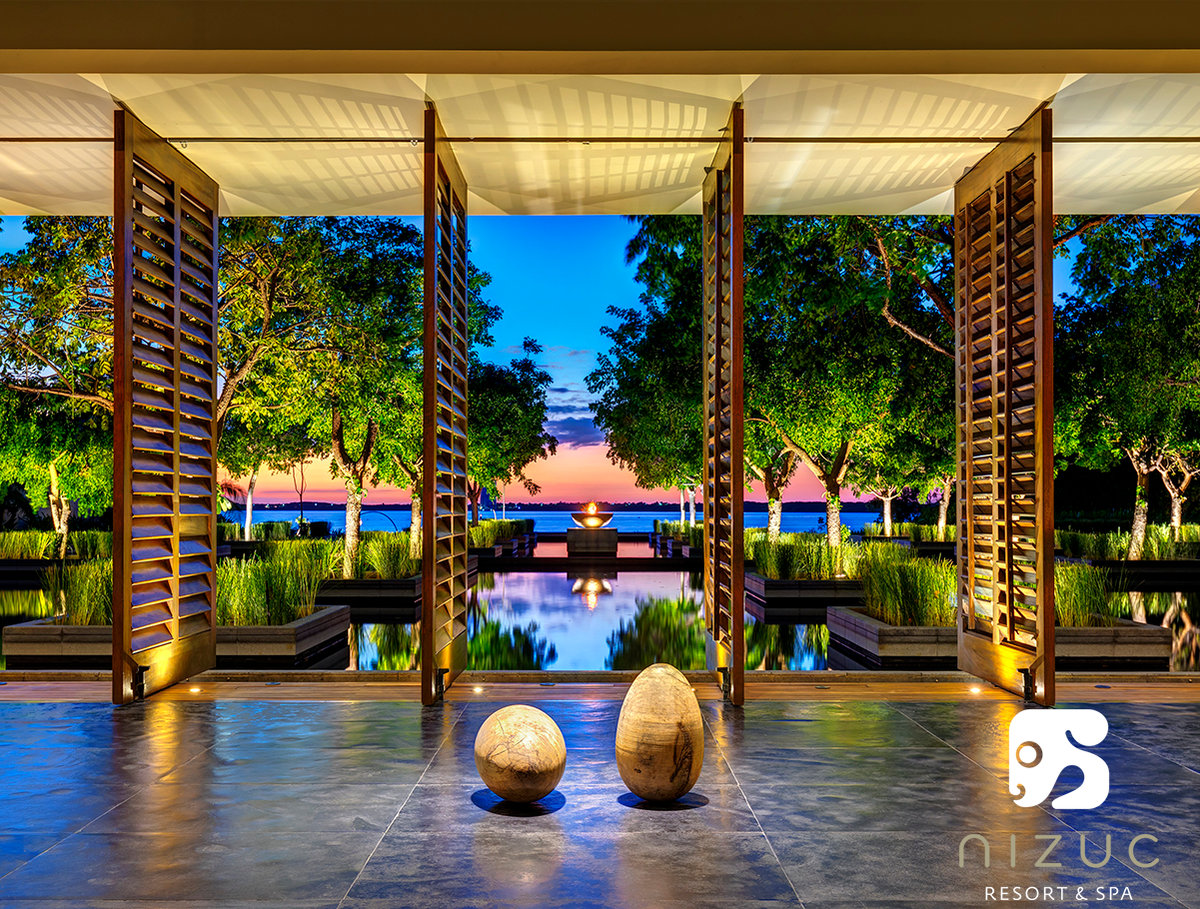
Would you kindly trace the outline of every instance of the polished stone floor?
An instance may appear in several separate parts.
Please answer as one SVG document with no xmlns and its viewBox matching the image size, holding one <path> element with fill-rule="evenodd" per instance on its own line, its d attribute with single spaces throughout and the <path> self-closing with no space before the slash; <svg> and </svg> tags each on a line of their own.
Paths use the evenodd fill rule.
<svg viewBox="0 0 1200 909">
<path fill-rule="evenodd" d="M 739 907 L 800 906 L 817 908 L 986 906 L 1001 903 L 1002 887 L 1039 888 L 1037 905 L 1096 903 L 1098 886 L 1137 907 L 1200 906 L 1200 705 L 1116 704 L 1100 706 L 1111 724 L 1108 739 L 1096 749 L 1112 770 L 1112 792 L 1103 807 L 1088 812 L 1015 807 L 1007 793 L 1007 725 L 1019 706 L 1010 702 L 752 702 L 742 709 L 703 703 L 708 737 L 704 770 L 694 791 L 676 806 L 653 807 L 626 793 L 611 753 L 620 701 L 534 700 L 560 723 L 568 745 L 567 771 L 557 791 L 530 810 L 499 802 L 478 781 L 471 753 L 476 729 L 498 703 L 452 703 L 431 709 L 395 702 L 218 702 L 153 702 L 120 709 L 91 704 L 0 703 L 0 907 L 289 907 Z M 991 843 L 991 868 L 982 868 L 982 846 L 972 844 L 960 869 L 959 842 L 973 832 Z M 1111 835 L 1112 859 L 1094 869 L 1080 861 L 1081 833 L 1089 860 L 1098 865 Z M 1033 867 L 1055 835 L 1063 838 L 1047 859 L 1060 867 Z M 1138 869 L 1127 854 L 1130 839 L 1141 834 L 1135 857 L 1156 866 Z"/>
</svg>

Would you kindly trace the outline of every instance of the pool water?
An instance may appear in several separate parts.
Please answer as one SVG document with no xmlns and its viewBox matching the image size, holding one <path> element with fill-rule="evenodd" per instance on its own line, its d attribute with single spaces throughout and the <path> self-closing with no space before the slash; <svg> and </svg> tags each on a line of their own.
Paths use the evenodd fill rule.
<svg viewBox="0 0 1200 909">
<path fill-rule="evenodd" d="M 542 572 L 480 574 L 468 602 L 468 669 L 580 670 L 639 669 L 656 662 L 669 662 L 681 669 L 705 668 L 705 640 L 702 576 L 683 572 L 630 572 L 586 575 Z M 785 626 L 758 624 L 746 617 L 747 669 L 825 669 L 826 632 L 823 626 Z M 356 628 L 358 669 L 415 669 L 420 665 L 417 626 L 367 625 Z"/>
</svg>

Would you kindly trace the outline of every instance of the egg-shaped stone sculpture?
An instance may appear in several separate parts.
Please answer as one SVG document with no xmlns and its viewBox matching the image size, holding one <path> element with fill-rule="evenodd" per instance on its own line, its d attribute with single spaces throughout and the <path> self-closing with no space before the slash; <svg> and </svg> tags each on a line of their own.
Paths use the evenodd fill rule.
<svg viewBox="0 0 1200 909">
<path fill-rule="evenodd" d="M 566 754 L 565 742 L 561 732 L 552 718 L 537 708 L 525 705 L 511 705 L 496 711 L 484 721 L 475 739 L 474 752 L 476 767 L 485 785 L 501 798 L 516 802 L 533 802 L 551 793 L 564 774 Z"/>
<path fill-rule="evenodd" d="M 668 801 L 677 799 L 692 789 L 701 771 L 704 751 L 704 729 L 698 702 L 690 683 L 681 672 L 669 664 L 659 663 L 642 670 L 626 694 L 619 717 L 616 736 L 616 760 L 620 776 L 631 792 L 647 801 Z"/>
</svg>

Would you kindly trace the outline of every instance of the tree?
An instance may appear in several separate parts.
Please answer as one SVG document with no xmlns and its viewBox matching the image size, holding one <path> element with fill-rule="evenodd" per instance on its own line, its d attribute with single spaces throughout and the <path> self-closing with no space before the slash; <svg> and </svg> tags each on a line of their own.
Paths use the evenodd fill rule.
<svg viewBox="0 0 1200 909">
<path fill-rule="evenodd" d="M 793 477 L 799 463 L 793 451 L 787 448 L 769 426 L 761 423 L 749 423 L 744 430 L 744 458 L 746 474 L 748 478 L 762 483 L 767 497 L 768 511 L 767 535 L 769 540 L 778 541 L 782 520 L 783 492 Z"/>
<path fill-rule="evenodd" d="M 498 486 L 519 482 L 531 496 L 539 491 L 538 485 L 526 475 L 525 470 L 534 461 L 548 458 L 556 452 L 557 440 L 544 429 L 547 416 L 547 391 L 551 381 L 550 374 L 538 366 L 532 358 L 543 350 L 532 338 L 526 338 L 523 343 L 524 356 L 513 359 L 508 366 L 486 363 L 473 354 L 470 360 L 468 384 L 468 494 L 471 505 L 471 523 L 478 524 L 480 496 L 485 488 L 493 498 L 498 497 Z"/>
<path fill-rule="evenodd" d="M 352 578 L 357 561 L 363 499 L 378 477 L 377 442 L 402 418 L 392 408 L 395 395 L 405 387 L 406 376 L 419 371 L 422 326 L 420 301 L 423 247 L 419 231 L 398 219 L 354 218 L 325 218 L 320 225 L 323 249 L 321 278 L 325 333 L 304 369 L 314 386 L 308 398 L 308 422 L 323 448 L 332 454 L 331 470 L 347 491 L 343 575 Z"/>
<path fill-rule="evenodd" d="M 21 251 L 0 257 L 0 386 L 43 399 L 63 399 L 112 414 L 112 238 L 109 218 L 39 217 L 24 221 L 30 240 Z M 215 407 L 219 430 L 231 414 L 265 406 L 256 397 L 268 372 L 295 368 L 294 359 L 311 351 L 323 332 L 317 300 L 321 248 L 310 221 L 304 219 L 248 218 L 221 221 L 218 396 Z M 58 460 L 56 470 L 61 480 L 71 467 L 70 461 Z"/>
<path fill-rule="evenodd" d="M 825 489 L 827 538 L 834 547 L 841 542 L 840 499 L 855 459 L 879 461 L 900 428 L 895 422 L 896 399 L 904 390 L 905 361 L 892 337 L 878 329 L 873 313 L 862 302 L 853 274 L 840 267 L 822 218 L 759 218 L 750 221 L 747 237 L 746 326 L 744 335 L 747 353 L 745 383 L 748 420 L 767 425 Z"/>
<path fill-rule="evenodd" d="M 1057 374 L 1056 449 L 1090 467 L 1107 469 L 1120 457 L 1128 458 L 1135 471 L 1134 510 L 1129 559 L 1141 559 L 1148 516 L 1147 483 L 1156 470 L 1178 478 L 1179 513 L 1196 449 L 1200 419 L 1200 314 L 1195 289 L 1200 279 L 1200 228 L 1187 218 L 1155 217 L 1117 220 L 1085 237 L 1072 273 L 1079 292 L 1065 297 L 1058 317 L 1056 345 Z"/>
<path fill-rule="evenodd" d="M 57 539 L 57 558 L 65 558 L 71 505 L 73 500 L 82 516 L 98 514 L 112 507 L 113 470 L 112 414 L 86 402 L 51 396 L 38 396 L 0 388 L 0 423 L 5 429 L 0 435 L 0 488 L 18 482 L 24 487 L 33 509 L 48 507 Z"/>
</svg>

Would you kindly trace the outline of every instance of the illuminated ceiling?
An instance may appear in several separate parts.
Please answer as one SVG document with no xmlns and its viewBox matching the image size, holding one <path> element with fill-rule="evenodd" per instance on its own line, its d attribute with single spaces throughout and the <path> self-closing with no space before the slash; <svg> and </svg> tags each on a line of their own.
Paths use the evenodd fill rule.
<svg viewBox="0 0 1200 909">
<path fill-rule="evenodd" d="M 222 186 L 223 214 L 421 214 L 421 124 L 427 99 L 435 103 L 471 189 L 470 211 L 481 214 L 652 213 L 699 212 L 699 187 L 732 103 L 740 98 L 746 111 L 746 210 L 750 213 L 835 214 L 946 213 L 954 181 L 1042 103 L 1051 103 L 1055 128 L 1055 207 L 1058 212 L 1200 212 L 1200 75 L 1059 74 L 830 76 L 826 75 L 549 76 L 459 75 L 0 75 L 0 214 L 103 214 L 111 212 L 112 156 L 110 138 L 113 109 L 123 104 L 161 135 L 173 139 Z M 23 138 L 81 141 L 10 141 Z"/>
</svg>

